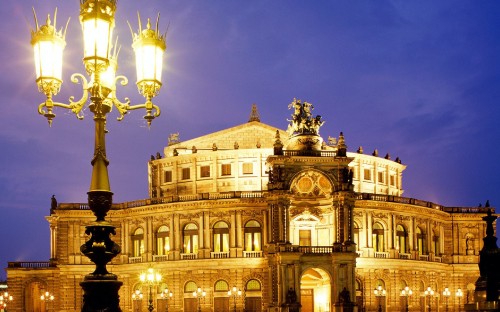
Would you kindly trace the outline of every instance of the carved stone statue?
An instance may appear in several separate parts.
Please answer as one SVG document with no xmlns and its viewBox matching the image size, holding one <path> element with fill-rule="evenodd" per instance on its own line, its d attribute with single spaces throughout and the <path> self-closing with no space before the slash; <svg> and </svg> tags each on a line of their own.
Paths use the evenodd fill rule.
<svg viewBox="0 0 500 312">
<path fill-rule="evenodd" d="M 50 213 L 53 214 L 55 209 L 56 209 L 58 204 L 56 199 L 55 196 L 56 195 L 52 195 L 51 200 L 51 204 Z"/>
<path fill-rule="evenodd" d="M 319 128 L 325 123 L 321 119 L 320 114 L 315 117 L 312 116 L 313 104 L 306 102 L 302 102 L 299 100 L 295 99 L 289 104 L 288 108 L 294 110 L 291 120 L 287 120 L 291 123 L 288 126 L 287 131 L 290 136 L 297 134 L 308 134 L 319 135 Z"/>
</svg>

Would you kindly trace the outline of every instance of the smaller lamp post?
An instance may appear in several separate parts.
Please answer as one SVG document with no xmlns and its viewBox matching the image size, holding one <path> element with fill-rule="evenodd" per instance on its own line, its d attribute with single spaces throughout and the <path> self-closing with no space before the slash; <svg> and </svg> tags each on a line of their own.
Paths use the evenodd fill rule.
<svg viewBox="0 0 500 312">
<path fill-rule="evenodd" d="M 460 312 L 461 308 L 461 299 L 463 295 L 463 293 L 461 289 L 462 288 L 458 288 L 455 294 L 455 295 L 458 299 L 458 311 Z"/>
<path fill-rule="evenodd" d="M 135 308 L 134 311 L 140 311 L 140 306 L 142 298 L 143 300 L 143 295 L 141 291 L 138 289 L 136 289 L 132 294 L 132 299 L 134 303 Z"/>
<path fill-rule="evenodd" d="M 409 310 L 408 300 L 408 296 L 411 296 L 412 294 L 412 290 L 407 286 L 401 291 L 401 295 L 405 297 L 406 309 L 405 311 L 408 312 Z"/>
<path fill-rule="evenodd" d="M 161 274 L 153 269 L 154 268 L 150 268 L 149 267 L 147 271 L 140 274 L 140 279 L 142 283 L 146 283 L 147 284 L 149 288 L 148 297 L 148 311 L 152 312 L 154 310 L 153 303 L 153 296 L 152 291 L 154 286 L 158 285 L 161 282 L 162 278 Z"/>
<path fill-rule="evenodd" d="M 386 296 L 386 290 L 380 285 L 374 289 L 374 293 L 375 295 L 378 299 L 378 311 L 381 312 L 382 312 L 382 309 L 381 300 L 383 296 Z"/>
<path fill-rule="evenodd" d="M 193 291 L 193 297 L 197 298 L 198 300 L 198 312 L 201 312 L 201 298 L 204 298 L 206 296 L 206 292 L 204 291 L 199 287 L 198 288 L 196 291 Z"/>
<path fill-rule="evenodd" d="M 172 299 L 173 295 L 172 291 L 171 291 L 167 288 L 163 290 L 160 295 L 162 299 L 165 299 L 166 305 L 165 312 L 168 312 L 168 300 Z"/>
<path fill-rule="evenodd" d="M 451 295 L 451 293 L 448 287 L 445 287 L 445 288 L 442 294 L 445 300 L 445 311 L 448 312 L 448 300 Z"/>
<path fill-rule="evenodd" d="M 429 297 L 428 310 L 430 312 L 431 312 L 431 304 L 432 298 L 434 295 L 434 290 L 429 286 L 424 292 L 425 296 L 428 297 Z"/>
<path fill-rule="evenodd" d="M 8 302 L 13 300 L 13 298 L 12 296 L 7 293 L 9 292 L 4 292 L 4 293 L 0 295 L 0 309 L 4 309 L 2 310 L 6 311 L 7 303 Z"/>
<path fill-rule="evenodd" d="M 45 304 L 45 309 L 47 312 L 48 308 L 48 303 L 53 301 L 55 299 L 54 295 L 49 292 L 50 291 L 45 291 L 40 297 L 40 298 Z"/>
<path fill-rule="evenodd" d="M 234 312 L 236 312 L 236 297 L 240 297 L 242 293 L 241 290 L 236 288 L 236 286 L 233 286 L 232 290 L 229 290 L 228 292 L 228 296 L 233 297 L 234 308 Z"/>
</svg>

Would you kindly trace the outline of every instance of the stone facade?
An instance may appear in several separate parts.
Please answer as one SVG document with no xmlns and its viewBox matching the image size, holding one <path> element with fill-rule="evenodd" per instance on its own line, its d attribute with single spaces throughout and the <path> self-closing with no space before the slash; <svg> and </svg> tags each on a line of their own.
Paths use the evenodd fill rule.
<svg viewBox="0 0 500 312">
<path fill-rule="evenodd" d="M 421 311 L 429 305 L 436 311 L 448 305 L 454 309 L 471 299 L 473 286 L 479 274 L 477 262 L 485 225 L 481 219 L 489 208 L 467 207 L 448 207 L 425 201 L 403 197 L 402 176 L 405 166 L 398 160 L 360 153 L 341 153 L 343 136 L 310 150 L 288 150 L 291 133 L 262 123 L 254 117 L 248 123 L 183 142 L 174 139 L 163 151 L 163 157 L 152 157 L 148 164 L 150 198 L 142 200 L 114 204 L 106 219 L 117 229 L 114 239 L 123 250 L 107 267 L 124 283 L 120 290 L 120 305 L 123 311 L 146 311 L 148 289 L 139 282 L 139 274 L 151 266 L 162 273 L 164 282 L 153 290 L 154 304 L 160 312 L 168 305 L 169 311 L 204 311 L 249 311 L 291 311 L 294 293 L 304 312 L 383 309 L 389 311 L 404 311 L 407 303 L 410 311 Z M 10 262 L 7 269 L 9 292 L 15 299 L 8 311 L 77 311 L 82 307 L 82 291 L 79 285 L 85 275 L 93 270 L 93 264 L 81 254 L 80 247 L 87 239 L 84 228 L 95 219 L 86 204 L 60 203 L 47 218 L 51 231 L 51 259 L 47 262 Z M 46 304 L 38 298 L 45 289 L 53 292 L 55 300 Z M 166 287 L 174 294 L 168 301 L 157 294 Z M 207 293 L 200 301 L 191 293 L 199 287 Z M 131 294 L 139 289 L 144 295 L 143 300 L 133 300 Z M 401 296 L 401 290 L 407 286 L 413 290 L 412 297 Z M 243 295 L 233 297 L 227 293 L 234 285 Z M 375 296 L 374 290 L 378 285 L 386 290 L 385 296 Z M 448 299 L 441 294 L 446 286 L 452 293 Z M 435 295 L 425 296 L 426 287 L 432 287 Z M 464 297 L 456 297 L 454 292 L 461 288 Z"/>
</svg>

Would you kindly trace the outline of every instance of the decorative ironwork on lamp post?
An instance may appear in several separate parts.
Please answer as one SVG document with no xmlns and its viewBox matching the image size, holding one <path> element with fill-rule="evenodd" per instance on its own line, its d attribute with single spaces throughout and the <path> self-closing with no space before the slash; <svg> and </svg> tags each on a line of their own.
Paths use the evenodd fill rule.
<svg viewBox="0 0 500 312">
<path fill-rule="evenodd" d="M 236 288 L 234 285 L 232 289 L 228 291 L 228 296 L 232 296 L 233 300 L 234 312 L 236 312 L 236 298 L 241 296 L 242 295 L 242 291 L 241 290 Z"/>
<path fill-rule="evenodd" d="M 204 292 L 199 286 L 196 291 L 193 291 L 193 297 L 197 298 L 198 300 L 198 312 L 201 312 L 201 298 L 205 298 L 206 294 L 205 290 Z"/>
<path fill-rule="evenodd" d="M 173 292 L 166 288 L 161 292 L 160 297 L 165 300 L 165 312 L 168 312 L 168 301 L 172 299 L 173 297 Z"/>
<path fill-rule="evenodd" d="M 147 271 L 140 274 L 140 278 L 141 282 L 147 284 L 149 288 L 148 297 L 148 311 L 152 312 L 154 310 L 153 303 L 153 294 L 152 292 L 154 287 L 158 285 L 161 282 L 162 278 L 161 274 L 153 269 L 154 268 L 150 268 L 149 267 Z"/>
<path fill-rule="evenodd" d="M 461 308 L 461 299 L 463 296 L 463 290 L 462 292 L 461 288 L 458 288 L 456 292 L 455 291 L 455 295 L 458 299 L 458 311 L 460 312 Z"/>
<path fill-rule="evenodd" d="M 407 286 L 401 291 L 401 295 L 405 297 L 405 311 L 408 312 L 409 310 L 408 297 L 412 295 L 413 293 L 411 289 Z"/>
<path fill-rule="evenodd" d="M 434 296 L 434 290 L 429 286 L 424 292 L 425 296 L 428 297 L 429 297 L 428 304 L 428 311 L 431 312 L 432 297 Z"/>
<path fill-rule="evenodd" d="M 442 294 L 445 300 L 445 311 L 448 312 L 448 300 L 451 295 L 451 293 L 448 287 L 445 287 L 445 288 Z"/>
<path fill-rule="evenodd" d="M 7 303 L 13 300 L 13 296 L 9 295 L 8 292 L 4 292 L 3 294 L 0 294 L 0 309 L 7 311 L 6 309 L 7 307 Z"/>
<path fill-rule="evenodd" d="M 382 297 L 386 296 L 386 290 L 380 285 L 374 289 L 374 293 L 375 295 L 378 299 L 378 311 L 381 312 L 382 312 L 382 308 L 381 301 Z"/>
<path fill-rule="evenodd" d="M 62 83 L 63 50 L 66 44 L 65 39 L 67 26 L 57 30 L 57 8 L 55 12 L 53 25 L 49 15 L 45 24 L 40 26 L 34 11 L 35 28 L 31 33 L 31 43 L 34 50 L 36 81 L 39 91 L 45 94 L 46 100 L 38 106 L 38 112 L 47 118 L 50 126 L 55 118 L 54 107 L 69 109 L 79 119 L 83 118 L 82 110 L 87 104 L 89 111 L 92 112 L 95 125 L 94 154 L 92 161 L 92 173 L 88 199 L 89 206 L 97 219 L 86 227 L 85 233 L 91 236 L 89 240 L 81 246 L 81 252 L 95 263 L 95 272 L 86 275 L 80 284 L 84 291 L 82 311 L 120 311 L 118 291 L 122 284 L 115 275 L 107 271 L 106 264 L 122 251 L 120 246 L 111 240 L 110 236 L 115 234 L 115 227 L 104 219 L 111 207 L 113 194 L 110 187 L 107 167 L 109 163 L 106 155 L 105 130 L 107 115 L 114 105 L 118 111 L 120 121 L 129 111 L 143 108 L 146 112 L 144 117 L 149 127 L 154 118 L 160 115 L 160 108 L 152 103 L 152 98 L 158 94 L 162 85 L 161 81 L 163 54 L 166 49 L 165 36 L 159 33 L 157 18 L 156 29 L 152 29 L 149 19 L 143 30 L 139 16 L 139 28 L 137 33 L 132 32 L 133 42 L 132 46 L 136 54 L 137 86 L 139 91 L 146 99 L 144 104 L 131 105 L 127 97 L 123 103 L 116 97 L 116 85 L 119 81 L 123 86 L 129 82 L 125 76 L 116 76 L 118 48 L 112 41 L 117 0 L 80 0 L 80 12 L 79 17 L 83 32 L 83 63 L 89 79 L 77 72 L 70 77 L 73 83 L 81 83 L 83 87 L 83 96 L 76 101 L 70 96 L 68 104 L 53 101 L 53 97 L 59 93 Z"/>
<path fill-rule="evenodd" d="M 44 302 L 45 306 L 45 311 L 48 311 L 48 304 L 51 302 L 53 302 L 55 298 L 53 294 L 52 295 L 49 291 L 45 291 L 40 297 L 40 299 Z"/>
</svg>

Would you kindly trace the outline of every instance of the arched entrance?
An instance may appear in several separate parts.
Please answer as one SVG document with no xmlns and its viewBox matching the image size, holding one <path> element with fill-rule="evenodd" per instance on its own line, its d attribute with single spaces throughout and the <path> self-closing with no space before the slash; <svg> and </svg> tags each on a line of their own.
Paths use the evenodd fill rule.
<svg viewBox="0 0 500 312">
<path fill-rule="evenodd" d="M 302 304 L 301 312 L 329 312 L 332 300 L 331 297 L 331 279 L 328 273 L 322 269 L 318 268 L 310 268 L 303 272 L 300 283 L 301 294 L 301 306 Z"/>
</svg>

